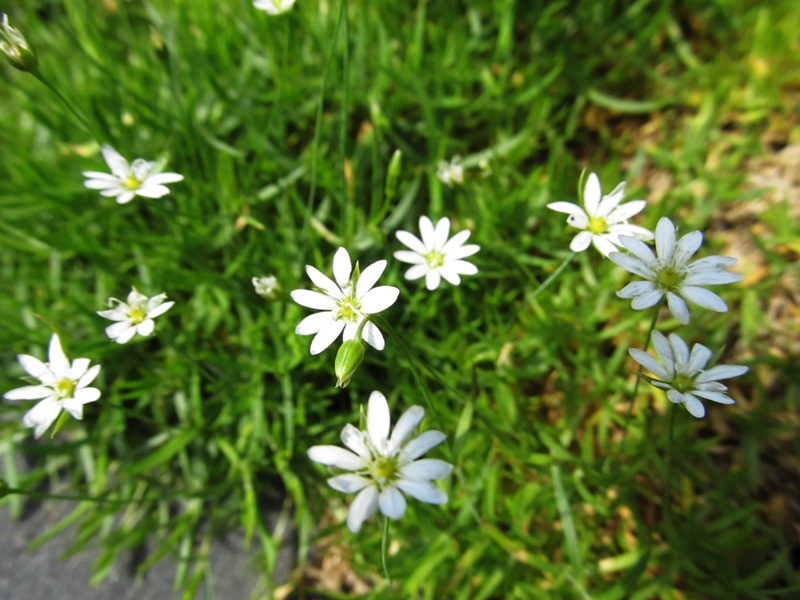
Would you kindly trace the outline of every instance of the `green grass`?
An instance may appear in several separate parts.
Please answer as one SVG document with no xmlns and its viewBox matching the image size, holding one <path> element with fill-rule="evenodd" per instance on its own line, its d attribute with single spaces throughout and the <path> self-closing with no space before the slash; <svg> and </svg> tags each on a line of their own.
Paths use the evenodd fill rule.
<svg viewBox="0 0 800 600">
<path fill-rule="evenodd" d="M 77 524 L 76 547 L 101 546 L 94 579 L 100 581 L 123 552 L 147 542 L 158 550 L 141 568 L 168 554 L 180 558 L 177 585 L 188 599 L 203 585 L 210 537 L 240 525 L 261 549 L 261 568 L 270 573 L 277 544 L 262 515 L 285 492 L 299 532 L 301 564 L 328 551 L 348 554 L 352 570 L 375 589 L 375 597 L 479 598 L 788 598 L 798 593 L 796 512 L 798 390 L 796 293 L 798 240 L 789 199 L 758 209 L 769 190 L 747 184 L 754 158 L 800 143 L 797 118 L 800 9 L 796 2 L 514 2 L 350 2 L 345 15 L 340 3 L 301 1 L 284 17 L 268 17 L 246 0 L 34 1 L 9 16 L 37 50 L 42 74 L 85 116 L 90 132 L 33 76 L 2 67 L 0 193 L 2 391 L 20 386 L 17 353 L 42 354 L 55 326 L 72 356 L 103 364 L 100 401 L 87 407 L 84 422 L 68 421 L 54 439 L 35 440 L 20 422 L 28 403 L 1 403 L 0 442 L 6 482 L 22 490 L 65 476 L 65 494 L 130 502 L 82 501 L 62 525 Z M 737 254 L 746 282 L 719 290 L 732 309 L 725 315 L 696 310 L 687 329 L 665 313 L 657 327 L 724 352 L 722 362 L 751 365 L 751 374 L 730 383 L 737 406 L 710 405 L 705 421 L 677 413 L 668 490 L 668 400 L 643 384 L 626 426 L 635 369 L 626 349 L 644 345 L 652 312 L 635 312 L 614 293 L 632 278 L 591 250 L 576 257 L 548 289 L 531 300 L 530 295 L 566 259 L 572 233 L 546 203 L 575 197 L 582 168 L 598 172 L 606 192 L 623 179 L 629 182 L 626 198 L 649 198 L 642 223 L 652 229 L 661 215 L 707 235 L 701 254 Z M 326 486 L 325 472 L 305 456 L 310 445 L 335 443 L 375 388 L 387 394 L 395 421 L 413 403 L 426 407 L 424 426 L 448 433 L 448 442 L 428 455 L 455 463 L 444 508 L 411 501 L 405 517 L 391 526 L 390 584 L 381 579 L 381 522 L 372 520 L 355 536 L 342 523 L 349 500 Z M 292 303 L 287 291 L 309 286 L 303 266 L 310 263 L 329 274 L 332 255 L 340 244 L 362 263 L 390 260 L 381 282 L 400 287 L 400 300 L 383 315 L 402 340 L 388 336 L 385 352 L 368 351 L 364 364 L 345 390 L 334 388 L 334 347 L 314 358 L 293 328 L 309 311 Z M 473 230 L 479 275 L 430 293 L 391 258 L 397 229 L 413 230 L 422 214 Z M 166 198 L 119 205 L 83 187 L 82 170 L 105 170 L 96 144 L 109 143 L 129 159 L 168 157 L 167 170 L 185 175 Z M 124 297 L 133 285 L 149 295 L 165 291 L 177 306 L 157 321 L 157 335 L 119 347 L 105 338 L 100 311 L 109 296 Z M 447 189 L 436 177 L 436 163 L 457 153 L 468 167 L 465 185 Z M 249 279 L 268 273 L 280 279 L 285 295 L 272 302 L 256 297 Z M 403 153 L 395 194 L 384 194 L 388 164 L 396 148 Z M 290 585 L 300 594 L 314 587 L 298 573 Z M 11 494 L 4 501 L 19 516 L 23 497 Z M 752 205 L 755 212 L 734 219 L 731 210 Z M 35 465 L 26 473 L 18 463 L 20 451 Z M 785 312 L 768 310 L 786 297 Z"/>
</svg>

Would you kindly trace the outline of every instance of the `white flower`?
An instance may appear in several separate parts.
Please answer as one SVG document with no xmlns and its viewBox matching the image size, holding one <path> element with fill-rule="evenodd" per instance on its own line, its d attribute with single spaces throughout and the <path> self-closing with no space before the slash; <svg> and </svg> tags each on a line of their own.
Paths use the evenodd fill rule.
<svg viewBox="0 0 800 600">
<path fill-rule="evenodd" d="M 269 15 L 276 15 L 281 14 L 289 10 L 294 4 L 296 0 L 254 0 L 254 4 L 255 8 L 266 11 Z"/>
<path fill-rule="evenodd" d="M 11 401 L 24 400 L 41 400 L 23 416 L 23 422 L 26 427 L 33 427 L 35 437 L 39 437 L 50 427 L 60 414 L 62 409 L 77 419 L 83 419 L 83 405 L 98 400 L 101 394 L 97 388 L 87 387 L 96 377 L 101 368 L 98 364 L 89 369 L 90 362 L 89 358 L 78 358 L 71 363 L 64 353 L 57 335 L 53 334 L 50 341 L 48 354 L 49 362 L 45 363 L 30 355 L 18 355 L 18 360 L 28 374 L 39 381 L 41 385 L 30 385 L 12 390 L 4 394 L 4 398 Z"/>
<path fill-rule="evenodd" d="M 300 335 L 315 335 L 310 348 L 311 354 L 317 354 L 328 348 L 343 331 L 343 341 L 354 339 L 360 323 L 366 316 L 376 314 L 393 305 L 399 294 L 398 288 L 391 286 L 373 287 L 386 267 L 386 260 L 377 261 L 358 274 L 358 265 L 354 277 L 350 256 L 344 248 L 339 248 L 333 258 L 333 269 L 335 282 L 310 265 L 306 265 L 306 271 L 313 284 L 322 291 L 297 290 L 291 291 L 291 297 L 302 306 L 322 311 L 306 317 L 297 325 L 295 332 Z M 367 322 L 362 331 L 363 340 L 378 350 L 382 350 L 385 344 L 382 334 L 373 322 Z"/>
<path fill-rule="evenodd" d="M 636 349 L 629 349 L 630 356 L 659 379 L 648 379 L 652 385 L 665 390 L 670 401 L 683 404 L 693 416 L 700 418 L 705 415 L 705 409 L 700 398 L 724 404 L 733 404 L 734 400 L 725 394 L 728 388 L 716 380 L 727 379 L 741 375 L 748 371 L 748 367 L 735 365 L 719 365 L 707 370 L 705 368 L 713 353 L 706 347 L 700 344 L 695 344 L 690 352 L 686 343 L 677 334 L 670 334 L 669 339 L 657 331 L 653 331 L 652 336 L 654 345 L 661 359 L 661 363 L 644 351 Z"/>
<path fill-rule="evenodd" d="M 709 256 L 689 264 L 690 259 L 702 245 L 703 235 L 698 231 L 690 232 L 676 242 L 675 227 L 668 218 L 662 217 L 657 224 L 655 236 L 657 258 L 647 245 L 633 237 L 621 236 L 620 241 L 631 254 L 616 252 L 610 254 L 609 258 L 618 265 L 646 280 L 630 283 L 617 293 L 620 298 L 633 298 L 631 306 L 636 311 L 656 305 L 666 293 L 669 309 L 679 322 L 686 325 L 689 321 L 689 312 L 685 299 L 712 311 L 727 312 L 727 305 L 717 294 L 698 286 L 725 284 L 740 281 L 743 276 L 724 270 L 738 261 L 733 257 Z"/>
<path fill-rule="evenodd" d="M 429 504 L 442 504 L 447 502 L 447 495 L 431 482 L 446 477 L 452 472 L 452 465 L 439 459 L 416 459 L 446 439 L 445 434 L 431 429 L 410 440 L 411 435 L 424 416 L 424 408 L 414 405 L 402 414 L 390 437 L 390 416 L 388 404 L 383 394 L 375 390 L 370 396 L 367 412 L 367 431 L 360 431 L 348 423 L 341 431 L 341 440 L 348 450 L 332 445 L 314 446 L 308 450 L 309 458 L 318 463 L 351 472 L 328 478 L 328 484 L 333 488 L 344 493 L 359 492 L 350 506 L 347 521 L 348 528 L 354 533 L 359 531 L 364 521 L 380 509 L 385 516 L 396 520 L 402 517 L 406 508 L 406 500 L 401 492 Z"/>
<path fill-rule="evenodd" d="M 281 287 L 280 284 L 275 276 L 269 275 L 271 276 L 257 277 L 252 277 L 252 283 L 255 289 L 256 294 L 267 299 L 275 299 L 280 291 Z"/>
<path fill-rule="evenodd" d="M 143 336 L 148 336 L 153 332 L 155 324 L 153 319 L 166 312 L 176 303 L 172 301 L 166 303 L 166 294 L 162 293 L 149 298 L 133 288 L 127 298 L 127 303 L 114 298 L 109 298 L 108 303 L 111 309 L 97 312 L 99 316 L 116 322 L 107 327 L 105 331 L 108 337 L 120 344 L 126 343 L 132 339 L 136 333 Z"/>
<path fill-rule="evenodd" d="M 442 278 L 454 285 L 460 285 L 460 275 L 475 275 L 478 271 L 476 266 L 462 259 L 477 253 L 481 247 L 475 244 L 463 245 L 472 233 L 468 230 L 461 231 L 448 240 L 450 222 L 448 218 L 443 218 L 438 221 L 435 227 L 429 217 L 423 216 L 419 218 L 420 239 L 406 230 L 395 233 L 399 241 L 408 247 L 411 251 L 402 250 L 394 253 L 395 259 L 415 265 L 405 272 L 406 279 L 413 280 L 425 277 L 428 290 L 437 290 Z"/>
<path fill-rule="evenodd" d="M 184 179 L 182 175 L 174 173 L 160 173 L 161 163 L 136 159 L 131 164 L 109 145 L 102 145 L 102 154 L 106 163 L 111 170 L 111 174 L 92 171 L 86 171 L 82 174 L 88 178 L 83 184 L 90 189 L 100 190 L 101 195 L 116 198 L 117 203 L 122 204 L 129 202 L 136 196 L 151 198 L 159 198 L 169 193 L 169 189 L 163 184 L 178 182 Z"/>
<path fill-rule="evenodd" d="M 464 170 L 460 156 L 457 155 L 452 158 L 450 162 L 444 161 L 438 162 L 437 176 L 441 181 L 449 187 L 463 184 L 464 180 Z"/>
<path fill-rule="evenodd" d="M 647 203 L 643 199 L 620 204 L 625 190 L 625 182 L 620 183 L 608 196 L 602 196 L 600 183 L 596 173 L 591 173 L 588 178 L 584 187 L 583 200 L 585 210 L 577 204 L 561 201 L 548 204 L 547 207 L 555 211 L 568 214 L 567 224 L 582 231 L 575 236 L 570 244 L 570 249 L 575 252 L 583 252 L 592 243 L 598 251 L 606 257 L 620 245 L 619 235 L 627 235 L 646 240 L 653 240 L 653 233 L 645 228 L 628 223 L 628 219 L 642 211 Z"/>
</svg>

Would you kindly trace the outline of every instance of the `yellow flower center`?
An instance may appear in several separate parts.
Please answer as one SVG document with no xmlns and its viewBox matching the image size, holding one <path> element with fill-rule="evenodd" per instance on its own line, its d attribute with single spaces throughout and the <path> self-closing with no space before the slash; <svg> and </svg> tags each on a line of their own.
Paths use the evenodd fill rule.
<svg viewBox="0 0 800 600">
<path fill-rule="evenodd" d="M 131 320 L 134 324 L 138 324 L 142 322 L 146 317 L 146 311 L 141 307 L 137 306 L 131 308 L 128 315 Z"/>
<path fill-rule="evenodd" d="M 679 373 L 670 383 L 674 389 L 682 393 L 689 391 L 694 388 L 693 382 L 693 378 L 685 374 L 681 374 Z"/>
<path fill-rule="evenodd" d="M 338 301 L 338 310 L 336 316 L 336 320 L 344 320 L 350 322 L 357 322 L 361 315 L 360 308 L 361 306 L 357 299 L 352 294 Z"/>
<path fill-rule="evenodd" d="M 445 261 L 445 255 L 441 252 L 437 250 L 433 250 L 424 255 L 424 257 L 427 266 L 432 269 L 438 268 L 443 266 Z"/>
<path fill-rule="evenodd" d="M 55 389 L 59 398 L 71 398 L 73 395 L 75 387 L 75 381 L 70 379 L 65 378 L 58 381 L 55 386 Z"/>
<path fill-rule="evenodd" d="M 592 217 L 589 222 L 588 226 L 588 230 L 592 233 L 597 235 L 604 233 L 608 230 L 608 225 L 606 220 L 602 217 Z"/>
<path fill-rule="evenodd" d="M 390 483 L 397 478 L 398 470 L 397 460 L 396 457 L 379 457 L 372 466 L 372 474 L 376 481 L 382 486 Z"/>
<path fill-rule="evenodd" d="M 666 291 L 673 291 L 677 290 L 685 278 L 685 274 L 677 270 L 673 267 L 668 266 L 660 269 L 657 274 L 655 282 L 657 286 Z"/>
<path fill-rule="evenodd" d="M 141 185 L 141 181 L 134 176 L 133 174 L 129 174 L 125 180 L 121 185 L 126 189 L 132 191 L 138 190 Z"/>
</svg>

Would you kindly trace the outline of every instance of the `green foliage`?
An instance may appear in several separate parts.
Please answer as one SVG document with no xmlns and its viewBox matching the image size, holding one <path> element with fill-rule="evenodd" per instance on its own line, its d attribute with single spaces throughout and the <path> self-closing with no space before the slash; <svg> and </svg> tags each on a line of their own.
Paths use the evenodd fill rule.
<svg viewBox="0 0 800 600">
<path fill-rule="evenodd" d="M 456 464 L 443 508 L 410 502 L 405 517 L 391 526 L 390 583 L 374 583 L 376 597 L 463 598 L 771 598 L 798 592 L 784 513 L 762 500 L 787 495 L 767 482 L 783 455 L 796 455 L 797 376 L 790 343 L 775 350 L 763 302 L 797 266 L 798 238 L 786 203 L 770 204 L 754 240 L 765 264 L 741 262 L 750 286 L 725 286 L 728 315 L 694 312 L 689 339 L 714 347 L 728 343 L 755 373 L 732 386 L 738 407 L 711 406 L 705 422 L 678 414 L 669 466 L 666 397 L 643 386 L 628 420 L 634 368 L 626 349 L 645 345 L 649 317 L 615 296 L 628 275 L 590 250 L 571 261 L 544 293 L 531 295 L 567 259 L 570 231 L 546 203 L 575 197 L 582 168 L 598 172 L 606 192 L 623 178 L 632 182 L 626 197 L 651 195 L 643 225 L 668 215 L 683 229 L 706 229 L 706 254 L 731 246 L 727 207 L 760 200 L 763 191 L 743 188 L 746 161 L 762 153 L 763 130 L 784 131 L 783 145 L 798 143 L 799 128 L 785 97 L 797 88 L 796 60 L 800 12 L 796 2 L 518 2 L 514 0 L 398 3 L 381 0 L 326 3 L 300 0 L 288 14 L 271 18 L 245 2 L 201 0 L 36 0 L 19 7 L 10 19 L 37 50 L 41 75 L 85 118 L 88 128 L 35 77 L 4 67 L 0 117 L 0 233 L 2 390 L 19 386 L 18 353 L 41 356 L 55 324 L 71 357 L 85 356 L 102 365 L 100 402 L 87 406 L 83 422 L 68 420 L 55 438 L 36 442 L 20 424 L 27 403 L 1 403 L 0 447 L 9 488 L 24 491 L 59 473 L 82 502 L 48 536 L 77 523 L 76 549 L 101 543 L 95 580 L 107 574 L 122 551 L 155 541 L 142 571 L 168 554 L 179 558 L 178 585 L 189 599 L 204 580 L 210 539 L 238 526 L 263 546 L 265 574 L 273 568 L 277 542 L 264 517 L 266 506 L 287 494 L 300 535 L 300 560 L 309 560 L 309 546 L 331 534 L 350 549 L 353 571 L 371 581 L 380 581 L 380 520 L 370 520 L 356 537 L 338 523 L 348 500 L 329 488 L 305 452 L 313 444 L 336 443 L 343 424 L 354 423 L 371 390 L 385 392 L 395 418 L 412 403 L 427 409 L 423 426 L 448 432 L 448 441 L 431 454 Z M 287 291 L 307 286 L 306 263 L 327 273 L 336 247 L 344 245 L 363 266 L 385 257 L 390 264 L 380 282 L 400 287 L 400 300 L 382 316 L 389 330 L 385 352 L 369 350 L 347 389 L 335 388 L 334 347 L 316 357 L 293 328 L 308 311 L 292 303 Z M 401 277 L 406 267 L 391 259 L 397 228 L 415 230 L 418 216 L 450 217 L 456 229 L 472 229 L 480 274 L 434 292 Z M 82 170 L 105 170 L 97 145 L 107 142 L 128 158 L 167 159 L 167 170 L 185 175 L 167 197 L 119 205 L 82 186 Z M 100 311 L 109 296 L 123 298 L 133 285 L 150 296 L 164 291 L 177 305 L 157 322 L 155 335 L 120 346 L 106 339 Z M 448 189 L 436 177 L 436 163 L 458 153 L 466 169 L 465 185 Z M 274 274 L 284 290 L 276 301 L 256 296 L 250 278 Z M 17 463 L 21 451 L 35 464 L 27 471 Z M 3 499 L 18 514 L 19 494 Z"/>
</svg>

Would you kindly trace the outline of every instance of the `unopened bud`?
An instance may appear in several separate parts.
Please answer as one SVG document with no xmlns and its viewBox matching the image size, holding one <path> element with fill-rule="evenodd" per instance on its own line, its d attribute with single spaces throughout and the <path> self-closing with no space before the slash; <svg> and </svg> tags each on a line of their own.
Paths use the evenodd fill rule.
<svg viewBox="0 0 800 600">
<path fill-rule="evenodd" d="M 255 289 L 256 294 L 265 298 L 273 300 L 276 299 L 281 290 L 281 286 L 276 277 L 271 275 L 270 276 L 260 277 L 252 277 L 252 283 Z"/>
<path fill-rule="evenodd" d="M 344 342 L 338 351 L 335 361 L 335 374 L 337 378 L 336 386 L 342 388 L 346 387 L 362 362 L 365 354 L 365 349 L 360 340 L 355 339 Z"/>
<path fill-rule="evenodd" d="M 35 52 L 27 41 L 17 29 L 9 25 L 7 16 L 4 12 L 0 17 L 0 50 L 4 53 L 11 64 L 16 68 L 20 70 L 34 73 L 38 71 L 38 60 Z"/>
<path fill-rule="evenodd" d="M 388 167 L 385 189 L 385 196 L 388 198 L 393 198 L 395 194 L 401 167 L 402 153 L 398 148 L 393 154 Z"/>
</svg>

